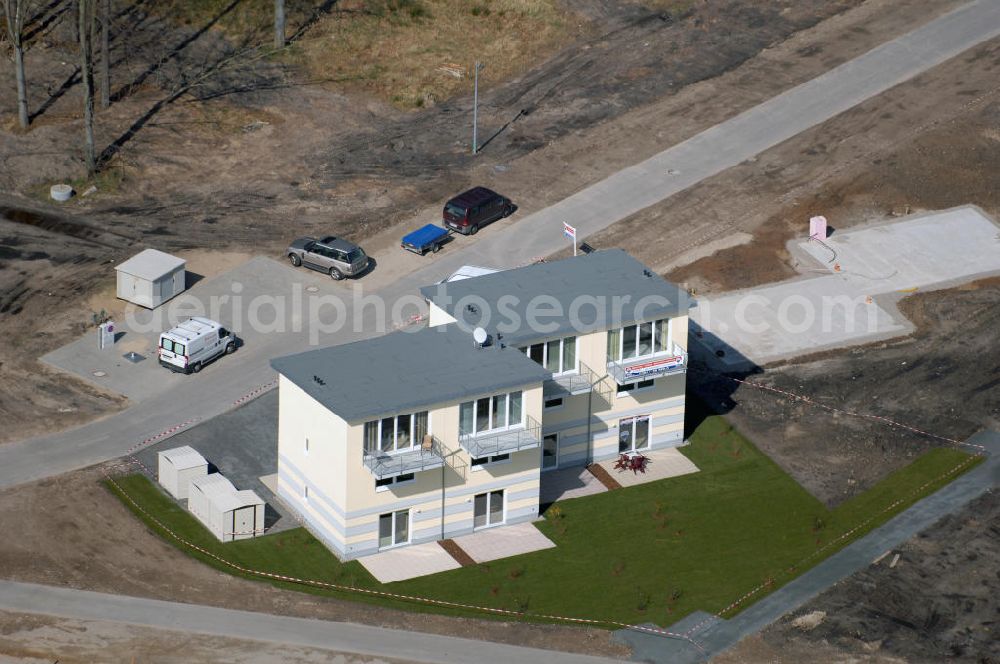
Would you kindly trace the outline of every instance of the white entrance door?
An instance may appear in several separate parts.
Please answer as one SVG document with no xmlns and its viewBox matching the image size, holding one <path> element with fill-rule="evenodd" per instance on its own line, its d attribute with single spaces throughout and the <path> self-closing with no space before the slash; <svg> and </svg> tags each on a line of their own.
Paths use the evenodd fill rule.
<svg viewBox="0 0 1000 664">
<path fill-rule="evenodd" d="M 649 448 L 650 426 L 650 416 L 644 415 L 634 417 L 621 419 L 619 423 L 619 453 L 626 453 L 645 450 Z"/>
<path fill-rule="evenodd" d="M 504 490 L 500 490 L 476 495 L 474 499 L 474 528 L 477 529 L 504 523 Z"/>
<path fill-rule="evenodd" d="M 240 539 L 253 537 L 255 528 L 254 520 L 255 514 L 255 508 L 251 506 L 234 510 L 233 517 L 233 533 L 235 539 Z"/>
</svg>

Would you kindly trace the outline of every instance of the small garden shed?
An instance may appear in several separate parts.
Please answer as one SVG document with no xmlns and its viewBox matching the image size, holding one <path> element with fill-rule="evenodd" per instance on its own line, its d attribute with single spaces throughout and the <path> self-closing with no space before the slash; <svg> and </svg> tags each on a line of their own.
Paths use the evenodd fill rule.
<svg viewBox="0 0 1000 664">
<path fill-rule="evenodd" d="M 188 510 L 218 539 L 223 542 L 250 538 L 263 531 L 265 511 L 264 502 L 253 490 L 237 491 L 230 481 L 218 472 L 191 480 L 188 504 Z"/>
<path fill-rule="evenodd" d="M 204 457 L 190 446 L 184 446 L 158 452 L 158 481 L 170 495 L 179 500 L 187 499 L 189 494 L 189 487 L 191 480 L 208 475 L 208 465 Z"/>
<path fill-rule="evenodd" d="M 152 309 L 160 305 L 185 290 L 186 284 L 186 261 L 182 259 L 154 249 L 146 249 L 115 268 L 117 276 L 117 297 L 141 306 Z"/>
</svg>

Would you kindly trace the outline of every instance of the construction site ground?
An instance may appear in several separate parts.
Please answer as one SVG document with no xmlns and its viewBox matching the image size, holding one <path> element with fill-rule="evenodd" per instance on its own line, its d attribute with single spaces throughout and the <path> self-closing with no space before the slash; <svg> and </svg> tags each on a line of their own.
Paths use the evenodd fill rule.
<svg viewBox="0 0 1000 664">
<path fill-rule="evenodd" d="M 278 256 L 290 236 L 330 230 L 363 242 L 374 253 L 397 242 L 401 229 L 435 219 L 443 198 L 471 183 L 486 183 L 514 197 L 524 210 L 538 209 L 797 83 L 804 81 L 961 3 L 915 0 L 788 4 L 788 21 L 765 21 L 758 33 L 731 23 L 756 3 L 730 1 L 702 10 L 675 22 L 635 15 L 630 3 L 584 3 L 609 28 L 554 56 L 537 70 L 486 92 L 483 122 L 498 129 L 523 107 L 529 109 L 474 160 L 452 144 L 463 139 L 465 102 L 407 114 L 321 87 L 301 86 L 169 105 L 139 133 L 118 165 L 120 176 L 111 185 L 56 211 L 32 193 L 40 181 L 72 176 L 79 169 L 71 111 L 26 135 L 0 131 L 0 154 L 20 156 L 16 168 L 3 168 L 0 330 L 0 438 L 6 441 L 67 427 L 121 409 L 127 402 L 116 396 L 48 371 L 34 359 L 82 334 L 93 312 L 111 308 L 110 267 L 144 245 L 203 260 L 198 268 L 211 275 L 217 252 L 230 260 L 252 252 Z M 1000 41 L 993 40 L 587 240 L 596 246 L 619 246 L 701 296 L 794 277 L 786 242 L 804 233 L 812 214 L 824 214 L 836 229 L 915 212 L 972 204 L 1000 216 Z M 877 412 L 914 427 L 959 441 L 980 428 L 1000 429 L 1000 279 L 903 298 L 899 308 L 917 326 L 912 336 L 763 367 L 761 374 L 720 377 L 694 356 L 688 384 L 804 486 L 828 504 L 838 504 L 942 441 L 782 398 L 730 378 L 749 378 L 846 410 Z M 0 524 L 21 536 L 0 541 L 4 577 L 112 592 L 459 634 L 533 646 L 622 655 L 603 632 L 391 612 L 363 605 L 306 596 L 220 574 L 177 551 L 144 528 L 100 484 L 97 468 L 0 492 Z M 742 647 L 743 662 L 818 653 L 843 661 L 879 657 L 937 659 L 946 624 L 949 635 L 978 630 L 991 614 L 995 621 L 997 592 L 968 606 L 946 596 L 968 566 L 995 571 L 1000 560 L 1000 532 L 971 524 L 995 523 L 996 501 L 990 497 L 907 545 L 902 564 L 888 574 L 882 567 L 838 586 L 814 602 L 827 621 L 808 633 L 782 622 Z M 99 122 L 99 137 L 116 137 L 161 95 L 155 88 L 113 107 Z M 666 83 L 658 66 L 640 64 L 638 43 L 667 48 L 679 29 L 696 29 L 704 36 L 683 42 Z M 738 53 L 706 57 L 717 51 L 713 29 L 748 41 Z M 969 537 L 977 559 L 962 564 L 952 543 Z M 901 614 L 927 597 L 936 606 L 934 616 Z M 214 104 L 227 119 L 209 124 L 192 121 Z M 15 631 L 23 616 L 3 615 L 0 632 Z M 694 25 L 700 11 L 737 13 Z M 75 515 L 81 511 L 99 516 L 84 525 Z M 971 658 L 977 640 L 955 655 Z M 0 85 L 8 85 L 9 67 L 0 69 Z M 58 103 L 72 105 L 73 88 Z"/>
</svg>

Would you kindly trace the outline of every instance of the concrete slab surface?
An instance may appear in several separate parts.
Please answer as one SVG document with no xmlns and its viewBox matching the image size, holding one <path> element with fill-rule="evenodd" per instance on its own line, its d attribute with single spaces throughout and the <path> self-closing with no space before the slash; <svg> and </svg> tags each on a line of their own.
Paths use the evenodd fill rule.
<svg viewBox="0 0 1000 664">
<path fill-rule="evenodd" d="M 816 263 L 859 291 L 877 294 L 936 286 L 959 279 L 968 280 L 980 275 L 992 274 L 1000 270 L 1000 227 L 977 207 L 965 206 L 944 211 L 910 216 L 903 220 L 835 233 L 821 242 L 801 241 L 796 243 L 801 252 L 815 259 Z"/>
<path fill-rule="evenodd" d="M 282 337 L 294 327 L 296 314 L 290 310 L 297 294 L 300 302 L 310 286 L 318 295 L 327 292 L 345 293 L 345 287 L 316 272 L 292 267 L 264 257 L 257 257 L 218 276 L 198 282 L 191 288 L 154 310 L 131 306 L 127 307 L 125 320 L 115 320 L 118 339 L 111 348 L 99 349 L 96 329 L 39 359 L 55 369 L 70 373 L 100 387 L 123 395 L 135 402 L 145 401 L 191 382 L 191 377 L 174 373 L 158 364 L 157 349 L 159 334 L 191 316 L 207 316 L 237 334 L 240 349 L 232 356 L 220 358 L 203 369 L 204 373 L 221 371 L 224 363 L 265 361 L 278 354 Z M 122 356 L 129 351 L 138 353 L 146 358 L 135 364 Z M 283 298 L 280 326 L 275 320 L 277 298 Z"/>
<path fill-rule="evenodd" d="M 1000 273 L 1000 226 L 975 206 L 966 206 L 939 212 L 911 216 L 902 220 L 838 232 L 821 242 L 802 240 L 791 247 L 803 273 L 822 275 L 795 279 L 764 287 L 730 293 L 700 301 L 691 314 L 696 337 L 726 364 L 733 366 L 750 362 L 761 364 L 801 354 L 899 336 L 912 330 L 912 324 L 895 309 L 894 300 L 917 290 L 943 288 Z"/>
<path fill-rule="evenodd" d="M 359 562 L 381 583 L 387 583 L 425 576 L 459 568 L 460 564 L 435 541 L 384 551 L 359 558 Z"/>
<path fill-rule="evenodd" d="M 529 522 L 491 528 L 455 538 L 455 542 L 478 563 L 501 559 L 554 547 L 557 546 Z"/>
<path fill-rule="evenodd" d="M 562 500 L 566 500 L 604 492 L 608 489 L 584 466 L 579 466 L 545 472 L 541 474 L 540 491 L 540 504 L 545 505 Z"/>
<path fill-rule="evenodd" d="M 618 469 L 614 467 L 617 459 L 603 461 L 598 464 L 606 470 L 612 478 L 624 487 L 629 487 L 670 478 L 693 473 L 699 472 L 699 468 L 676 448 L 666 448 L 643 453 L 648 459 L 645 473 Z"/>
</svg>

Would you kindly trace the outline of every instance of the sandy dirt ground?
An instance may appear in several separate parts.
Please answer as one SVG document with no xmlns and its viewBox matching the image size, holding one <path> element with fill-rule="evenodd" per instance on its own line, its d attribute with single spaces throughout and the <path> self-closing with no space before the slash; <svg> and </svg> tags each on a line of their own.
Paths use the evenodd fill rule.
<svg viewBox="0 0 1000 664">
<path fill-rule="evenodd" d="M 279 589 L 263 583 L 236 578 L 217 571 L 194 560 L 147 529 L 100 483 L 104 476 L 100 469 L 92 468 L 0 492 L 0 524 L 18 532 L 19 536 L 0 539 L 0 574 L 9 579 L 68 586 L 97 591 L 328 620 L 353 622 L 433 633 L 446 634 L 540 648 L 618 656 L 627 652 L 622 646 L 611 643 L 609 631 L 471 619 L 413 613 Z M 96 517 L 85 524 L 72 516 L 79 509 Z"/>
<path fill-rule="evenodd" d="M 41 368 L 33 359 L 82 333 L 92 321 L 87 299 L 112 281 L 111 266 L 146 245 L 174 252 L 206 247 L 222 251 L 278 252 L 293 235 L 329 231 L 359 240 L 372 252 L 395 243 L 404 228 L 433 219 L 443 199 L 472 182 L 488 184 L 512 196 L 525 212 L 544 206 L 904 32 L 961 3 L 957 0 L 883 0 L 760 4 L 747 2 L 696 3 L 686 16 L 646 10 L 635 2 L 595 1 L 571 5 L 600 28 L 524 76 L 483 92 L 482 135 L 527 110 L 474 159 L 465 150 L 467 100 L 457 100 L 415 113 L 402 113 L 370 99 L 346 96 L 327 86 L 298 85 L 295 72 L 272 64 L 220 80 L 202 94 L 159 106 L 164 88 L 191 64 L 218 51 L 217 35 L 196 39 L 97 119 L 99 141 L 128 135 L 97 192 L 57 210 L 34 199 L 38 185 L 79 172 L 74 115 L 78 85 L 68 84 L 58 45 L 31 50 L 28 61 L 39 84 L 59 93 L 29 133 L 0 132 L 1 206 L 0 331 L 13 341 L 0 350 L 0 369 L 8 379 L 0 390 L 0 413 L 7 423 L 1 441 L 75 424 L 122 407 L 117 398 Z M 130 50 L 130 65 L 141 77 L 143 64 L 161 54 L 148 44 Z M 658 234 L 670 239 L 678 233 L 676 225 L 657 221 Z M 129 124 L 155 111 L 134 133 Z M 701 204 L 719 197 L 703 188 Z M 0 67 L 0 87 L 12 75 Z M 245 91 L 247 76 L 261 84 Z"/>
<path fill-rule="evenodd" d="M 12 342 L 0 349 L 2 441 L 75 423 L 122 408 L 121 400 L 40 369 L 34 358 L 86 330 L 93 307 L 108 307 L 110 266 L 144 245 L 185 252 L 208 245 L 220 251 L 278 251 L 289 235 L 329 228 L 379 249 L 395 241 L 400 229 L 432 214 L 449 192 L 478 181 L 510 193 L 526 212 L 541 207 L 916 26 L 960 1 L 870 0 L 863 3 L 701 3 L 689 18 L 667 20 L 615 2 L 583 3 L 589 20 L 606 21 L 607 29 L 522 78 L 487 92 L 484 119 L 497 129 L 521 108 L 532 110 L 499 135 L 473 165 L 462 144 L 466 105 L 456 102 L 408 115 L 323 88 L 297 86 L 167 106 L 129 142 L 117 162 L 122 177 L 113 186 L 48 216 L 24 215 L 15 209 L 50 209 L 17 194 L 1 199 L 0 331 Z M 974 203 L 997 215 L 998 103 L 995 94 L 1000 42 L 994 40 L 588 240 L 596 246 L 618 246 L 703 294 L 795 276 L 783 247 L 813 213 L 825 214 L 839 228 L 913 211 Z M 542 647 L 621 655 L 605 633 L 406 614 L 304 595 L 229 577 L 200 565 L 152 535 L 97 483 L 100 474 L 91 469 L 0 493 L 0 525 L 24 535 L 0 541 L 0 570 L 10 578 L 139 595 L 452 633 Z M 1000 427 L 996 337 L 1000 284 L 994 282 L 907 298 L 899 305 L 919 326 L 913 337 L 769 368 L 756 379 L 848 407 L 877 411 L 959 439 L 981 427 Z M 814 494 L 833 505 L 863 489 L 928 448 L 929 442 L 914 435 L 826 417 L 692 369 L 690 384 Z M 25 136 L 0 132 L 0 155 L 35 154 L 38 164 L 4 169 L 6 191 L 25 193 L 39 177 L 61 177 L 79 167 L 76 154 L 64 146 L 75 129 L 70 119 L 71 87 L 38 129 Z M 864 650 L 810 634 L 787 638 L 789 651 L 767 634 L 749 644 L 760 656 L 864 662 Z M 98 134 L 108 141 L 154 104 L 161 92 L 150 84 L 102 118 Z M 952 630 L 979 629 L 978 612 L 964 614 L 942 602 L 941 614 Z M 976 569 L 996 570 L 996 535 L 985 542 Z M 80 506 L 100 517 L 86 531 L 70 515 Z M 885 646 L 875 655 L 928 661 L 932 658 Z M 881 600 L 861 593 L 851 615 L 860 615 Z M 942 573 L 960 574 L 943 552 L 931 552 Z M 863 639 L 877 642 L 896 628 L 887 623 Z M 710 58 L 731 34 L 735 45 Z M 819 19 L 855 5 L 859 6 L 802 30 Z M 165 567 L 175 574 L 170 584 L 160 578 Z"/>
<path fill-rule="evenodd" d="M 209 661 L 221 664 L 378 664 L 404 661 L 348 655 L 331 651 L 212 636 L 196 635 L 100 621 L 85 621 L 30 614 L 0 612 L 0 664 L 90 664 L 94 662 L 130 662 L 134 664 L 184 664 L 197 661 Z"/>
<path fill-rule="evenodd" d="M 899 302 L 900 310 L 919 326 L 913 335 L 895 340 L 824 353 L 792 363 L 768 367 L 759 375 L 735 376 L 809 397 L 827 405 L 851 411 L 883 415 L 913 427 L 961 442 L 980 429 L 1000 430 L 1000 351 L 995 330 L 1000 322 L 1000 279 L 989 279 L 952 289 L 912 295 Z M 949 443 L 859 419 L 836 415 L 751 387 L 743 387 L 713 372 L 689 371 L 689 386 L 715 409 L 727 412 L 735 425 L 810 492 L 831 506 L 861 492 L 931 447 Z"/>
<path fill-rule="evenodd" d="M 835 663 L 858 662 L 884 663 L 945 661 L 987 663 L 1000 661 L 1000 641 L 997 637 L 1000 600 L 1000 577 L 990 560 L 996 560 L 1000 547 L 1000 494 L 992 491 L 911 539 L 877 563 L 843 581 L 754 637 L 748 638 L 713 661 L 727 664 L 741 662 L 794 662 L 809 659 Z M 889 565 L 898 553 L 899 559 L 895 567 Z"/>
</svg>

